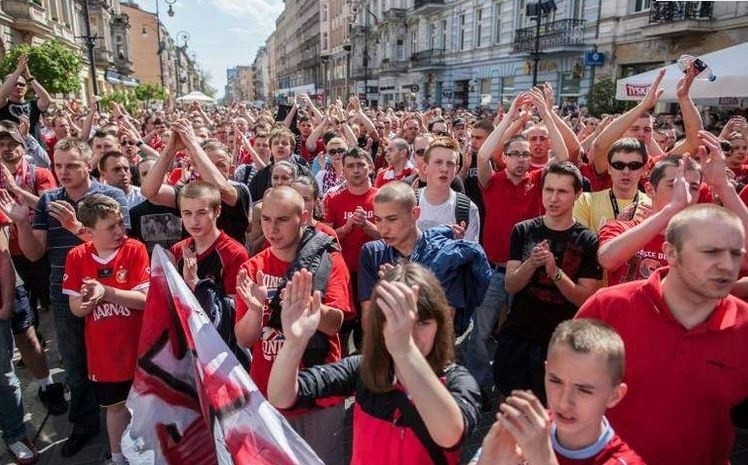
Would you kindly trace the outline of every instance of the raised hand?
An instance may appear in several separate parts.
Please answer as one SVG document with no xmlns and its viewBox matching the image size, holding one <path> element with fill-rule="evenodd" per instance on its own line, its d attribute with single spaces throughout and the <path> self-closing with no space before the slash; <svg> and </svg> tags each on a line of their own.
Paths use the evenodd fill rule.
<svg viewBox="0 0 748 465">
<path fill-rule="evenodd" d="M 284 337 L 289 342 L 305 346 L 309 339 L 313 336 L 319 325 L 321 317 L 320 309 L 321 303 L 321 296 L 319 291 L 312 292 L 313 275 L 308 270 L 303 269 L 294 273 L 292 278 L 285 287 L 281 304 L 281 319 Z"/>
<path fill-rule="evenodd" d="M 688 183 L 685 178 L 685 167 L 690 165 L 690 156 L 685 154 L 679 163 L 673 185 L 673 191 L 671 199 L 668 205 L 671 205 L 677 212 L 691 204 L 692 197 Z"/>
<path fill-rule="evenodd" d="M 683 76 L 679 80 L 676 87 L 676 94 L 679 99 L 687 97 L 689 94 L 691 86 L 699 72 L 692 63 L 687 69 Z"/>
<path fill-rule="evenodd" d="M 250 310 L 262 314 L 267 297 L 267 287 L 263 284 L 256 284 L 249 276 L 245 268 L 241 268 L 237 276 L 237 295 L 243 300 Z M 264 283 L 264 272 L 258 271 L 256 275 L 256 278 L 259 283 Z"/>
<path fill-rule="evenodd" d="M 0 208 L 14 223 L 19 224 L 24 221 L 28 221 L 30 211 L 29 207 L 22 202 L 17 202 L 6 189 L 0 189 Z"/>
<path fill-rule="evenodd" d="M 524 461 L 521 450 L 513 436 L 498 420 L 491 428 L 483 440 L 481 455 L 476 465 L 516 465 Z"/>
<path fill-rule="evenodd" d="M 182 272 L 183 278 L 192 291 L 194 290 L 199 280 L 198 274 L 197 255 L 190 247 L 184 246 L 182 249 L 182 257 L 183 263 Z"/>
<path fill-rule="evenodd" d="M 383 333 L 385 344 L 389 353 L 394 355 L 408 351 L 414 344 L 412 337 L 412 331 L 417 319 L 418 286 L 408 287 L 405 283 L 397 282 L 381 281 L 377 286 L 377 296 L 376 301 L 377 305 L 382 312 L 385 318 Z"/>
<path fill-rule="evenodd" d="M 698 138 L 703 145 L 699 146 L 698 151 L 698 158 L 701 162 L 703 181 L 713 187 L 724 187 L 728 184 L 727 171 L 724 152 L 722 150 L 719 141 L 714 135 L 707 131 L 699 131 Z"/>
<path fill-rule="evenodd" d="M 82 225 L 77 219 L 75 208 L 68 202 L 63 200 L 62 200 L 59 200 L 48 203 L 48 209 L 49 215 L 56 219 L 61 225 L 65 229 L 74 234 L 77 234 L 80 230 Z"/>
<path fill-rule="evenodd" d="M 498 421 L 512 436 L 521 450 L 523 458 L 530 464 L 544 464 L 557 463 L 550 439 L 550 428 L 551 424 L 548 414 L 540 401 L 531 392 L 515 390 L 499 408 Z"/>
<path fill-rule="evenodd" d="M 666 72 L 665 68 L 661 68 L 653 84 L 649 87 L 643 100 L 642 99 L 642 104 L 644 108 L 649 109 L 653 108 L 664 91 L 665 90 L 659 87 L 662 80 Z"/>
</svg>

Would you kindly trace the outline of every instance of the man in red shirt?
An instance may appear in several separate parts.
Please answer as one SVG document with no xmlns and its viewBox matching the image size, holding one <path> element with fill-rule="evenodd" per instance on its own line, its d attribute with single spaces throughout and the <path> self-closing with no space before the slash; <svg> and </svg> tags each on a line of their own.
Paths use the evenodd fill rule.
<svg viewBox="0 0 748 465">
<path fill-rule="evenodd" d="M 320 254 L 319 270 L 326 269 L 328 275 L 324 282 L 315 281 L 314 290 L 322 291 L 321 319 L 318 331 L 305 350 L 303 358 L 305 367 L 340 360 L 341 348 L 338 333 L 344 318 L 352 314 L 349 273 L 341 254 L 330 248 L 331 238 L 306 226 L 310 212 L 305 210 L 303 198 L 292 187 L 280 186 L 270 189 L 263 198 L 261 223 L 264 235 L 270 246 L 244 263 L 238 278 L 237 321 L 235 328 L 237 342 L 252 351 L 251 376 L 263 395 L 267 396 L 267 384 L 271 368 L 285 340 L 278 318 L 279 293 L 289 278 L 289 270 L 299 264 L 300 248 L 303 252 L 312 241 L 325 243 L 329 247 L 316 249 L 315 255 Z M 342 426 L 344 412 L 342 398 L 320 400 L 315 410 L 304 412 L 298 410 L 287 412 L 290 423 L 327 464 L 338 464 L 343 454 L 340 450 Z"/>
<path fill-rule="evenodd" d="M 389 141 L 385 150 L 385 157 L 389 165 L 378 172 L 374 184 L 376 188 L 380 187 L 390 181 L 396 180 L 400 180 L 412 174 L 414 168 L 412 164 L 409 160 L 410 154 L 410 144 L 404 139 L 397 138 Z"/>
<path fill-rule="evenodd" d="M 734 435 L 729 411 L 748 397 L 748 324 L 748 304 L 729 294 L 737 279 L 745 252 L 745 220 L 748 210 L 743 206 L 739 215 L 714 205 L 700 204 L 683 209 L 669 221 L 665 235 L 664 250 L 669 266 L 656 271 L 645 281 L 632 282 L 598 291 L 580 309 L 576 317 L 601 319 L 613 327 L 620 335 L 626 347 L 625 381 L 629 387 L 628 395 L 616 406 L 607 412 L 613 429 L 650 465 L 691 464 L 724 465 L 728 463 Z M 686 185 L 681 176 L 675 188 L 685 197 Z"/>
</svg>

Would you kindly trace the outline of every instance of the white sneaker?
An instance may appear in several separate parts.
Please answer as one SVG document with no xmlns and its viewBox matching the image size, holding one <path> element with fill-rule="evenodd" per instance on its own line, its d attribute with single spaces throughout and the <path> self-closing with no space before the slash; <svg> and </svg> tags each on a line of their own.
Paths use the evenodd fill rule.
<svg viewBox="0 0 748 465">
<path fill-rule="evenodd" d="M 36 451 L 30 447 L 27 440 L 19 440 L 9 445 L 8 449 L 13 456 L 14 456 L 15 460 L 21 464 L 28 464 L 33 463 L 37 460 L 38 456 Z"/>
</svg>

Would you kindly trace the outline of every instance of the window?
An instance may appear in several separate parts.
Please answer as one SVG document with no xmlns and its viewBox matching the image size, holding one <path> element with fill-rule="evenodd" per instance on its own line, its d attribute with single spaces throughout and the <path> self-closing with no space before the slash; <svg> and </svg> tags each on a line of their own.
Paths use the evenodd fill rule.
<svg viewBox="0 0 748 465">
<path fill-rule="evenodd" d="M 475 43 L 475 47 L 478 48 L 481 46 L 482 25 L 483 17 L 483 8 L 478 8 L 475 13 L 476 31 Z"/>
<path fill-rule="evenodd" d="M 432 50 L 436 48 L 436 25 L 435 23 L 431 23 L 430 25 L 429 23 L 429 49 L 433 49 Z"/>
<path fill-rule="evenodd" d="M 402 38 L 397 40 L 396 52 L 396 56 L 395 58 L 400 61 L 402 61 L 405 59 L 404 56 L 404 46 Z"/>
<path fill-rule="evenodd" d="M 442 19 L 441 23 L 440 48 L 444 50 L 446 50 L 446 46 L 447 28 L 447 21 Z"/>
<path fill-rule="evenodd" d="M 649 10 L 651 6 L 651 0 L 634 0 L 634 12 L 639 12 Z"/>
<path fill-rule="evenodd" d="M 465 13 L 459 15 L 458 19 L 459 29 L 459 38 L 458 42 L 459 46 L 459 50 L 465 50 L 466 28 L 465 20 L 466 22 Z"/>
<path fill-rule="evenodd" d="M 572 19 L 583 19 L 584 16 L 583 11 L 583 0 L 573 0 L 572 7 L 573 8 L 572 15 Z"/>
<path fill-rule="evenodd" d="M 501 40 L 501 4 L 502 3 L 498 2 L 494 4 L 494 29 L 493 33 L 494 37 L 494 43 L 499 44 Z"/>
<path fill-rule="evenodd" d="M 501 96 L 501 100 L 502 104 L 506 106 L 511 104 L 514 98 L 514 76 L 504 77 L 502 79 Z"/>
<path fill-rule="evenodd" d="M 327 49 L 328 51 L 328 34 L 327 32 L 323 32 L 322 35 L 322 50 L 326 51 Z"/>
<path fill-rule="evenodd" d="M 410 45 L 411 53 L 415 53 L 417 50 L 417 29 L 415 29 L 411 31 L 411 43 Z"/>
<path fill-rule="evenodd" d="M 323 3 L 321 6 L 321 16 L 320 20 L 323 21 L 327 21 L 327 4 Z"/>
</svg>

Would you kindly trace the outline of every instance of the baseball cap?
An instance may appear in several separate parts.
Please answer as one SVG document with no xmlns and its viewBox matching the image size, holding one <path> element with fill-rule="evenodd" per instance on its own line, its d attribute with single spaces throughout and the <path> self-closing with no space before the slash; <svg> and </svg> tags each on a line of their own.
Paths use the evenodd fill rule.
<svg viewBox="0 0 748 465">
<path fill-rule="evenodd" d="M 17 131 L 13 131 L 0 127 L 0 138 L 9 137 L 25 148 L 26 148 L 26 144 L 21 134 Z"/>
</svg>

